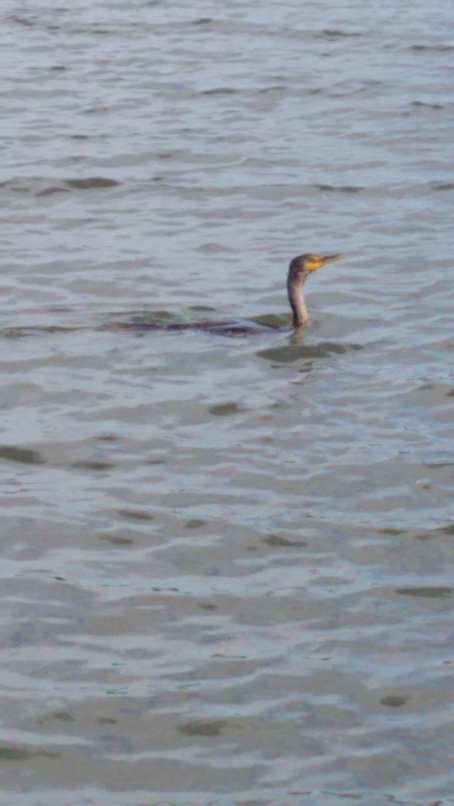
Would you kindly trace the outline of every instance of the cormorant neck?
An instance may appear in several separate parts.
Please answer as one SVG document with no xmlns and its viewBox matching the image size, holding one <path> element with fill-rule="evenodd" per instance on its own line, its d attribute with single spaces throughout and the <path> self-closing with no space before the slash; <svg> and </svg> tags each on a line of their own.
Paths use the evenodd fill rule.
<svg viewBox="0 0 454 806">
<path fill-rule="evenodd" d="M 303 292 L 303 287 L 307 274 L 299 274 L 295 272 L 290 268 L 288 273 L 287 282 L 288 298 L 293 314 L 293 327 L 300 327 L 309 323 L 309 315 L 305 304 Z"/>
</svg>

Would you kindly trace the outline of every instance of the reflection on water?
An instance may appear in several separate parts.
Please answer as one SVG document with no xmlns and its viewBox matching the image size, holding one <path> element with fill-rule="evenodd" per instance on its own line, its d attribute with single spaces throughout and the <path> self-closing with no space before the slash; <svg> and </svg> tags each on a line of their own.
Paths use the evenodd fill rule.
<svg viewBox="0 0 454 806">
<path fill-rule="evenodd" d="M 451 7 L 447 4 L 401 6 L 375 5 L 373 24 L 368 4 L 232 4 L 215 10 L 205 4 L 89 2 L 25 4 L 7 0 L 1 31 L 3 147 L 0 181 L 2 246 L 0 353 L 2 554 L 1 571 L 2 733 L 0 745 L 1 805 L 146 804 L 324 804 L 446 804 L 452 800 L 452 543 L 454 516 L 452 489 L 452 189 Z M 319 274 L 306 293 L 313 326 L 292 331 L 285 286 L 288 262 L 294 254 L 340 250 L 349 258 Z"/>
<path fill-rule="evenodd" d="M 433 598 L 440 598 L 453 595 L 454 593 L 454 588 L 440 587 L 406 587 L 395 590 L 397 593 L 402 595 L 411 596 Z"/>
<path fill-rule="evenodd" d="M 349 351 L 361 349 L 361 345 L 346 345 L 328 342 L 324 342 L 317 344 L 307 344 L 308 336 L 307 332 L 301 329 L 291 336 L 291 343 L 283 345 L 279 347 L 259 351 L 257 355 L 263 358 L 280 363 L 291 363 L 303 359 L 321 359 L 336 355 L 348 353 Z"/>
<path fill-rule="evenodd" d="M 38 451 L 19 446 L 9 445 L 0 445 L 0 458 L 7 461 L 29 464 L 43 464 L 44 460 L 43 459 Z"/>
</svg>

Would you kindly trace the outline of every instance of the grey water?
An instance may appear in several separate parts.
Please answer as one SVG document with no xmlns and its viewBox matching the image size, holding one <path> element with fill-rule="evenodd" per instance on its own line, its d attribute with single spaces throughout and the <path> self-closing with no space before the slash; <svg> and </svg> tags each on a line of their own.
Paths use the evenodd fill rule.
<svg viewBox="0 0 454 806">
<path fill-rule="evenodd" d="M 3 0 L 0 18 L 0 242 L 0 467 L 1 493 L 0 630 L 0 803 L 4 806 L 131 806 L 284 804 L 440 806 L 454 803 L 454 332 L 454 178 L 453 3 L 346 0 L 268 3 L 158 0 L 100 1 Z M 291 334 L 285 288 L 286 268 L 292 256 L 309 251 L 346 255 L 308 280 L 307 299 L 313 322 L 302 337 Z M 236 336 L 178 327 L 197 320 L 254 322 L 272 326 Z M 132 322 L 178 326 L 134 330 Z"/>
</svg>

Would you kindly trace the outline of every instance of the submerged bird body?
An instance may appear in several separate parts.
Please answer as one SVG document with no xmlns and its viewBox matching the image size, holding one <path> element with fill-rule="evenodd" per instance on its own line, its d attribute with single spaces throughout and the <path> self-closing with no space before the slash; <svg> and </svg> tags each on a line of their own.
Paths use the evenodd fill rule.
<svg viewBox="0 0 454 806">
<path fill-rule="evenodd" d="M 197 330 L 215 335 L 220 335 L 232 337 L 235 336 L 256 335 L 262 333 L 270 332 L 270 326 L 262 325 L 257 322 L 251 321 L 206 320 L 189 322 L 176 322 L 142 321 L 135 320 L 128 322 L 107 323 L 100 328 L 103 330 L 121 332 L 135 332 L 140 334 L 152 331 L 161 331 L 180 333 Z"/>
</svg>

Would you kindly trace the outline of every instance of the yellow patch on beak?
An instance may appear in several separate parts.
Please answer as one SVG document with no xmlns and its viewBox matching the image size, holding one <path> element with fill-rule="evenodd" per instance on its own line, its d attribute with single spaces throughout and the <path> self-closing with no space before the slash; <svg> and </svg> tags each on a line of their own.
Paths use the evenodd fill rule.
<svg viewBox="0 0 454 806">
<path fill-rule="evenodd" d="M 323 258 L 318 256 L 316 257 L 314 256 L 313 258 L 305 263 L 305 269 L 310 272 L 316 271 L 318 269 L 324 264 L 324 260 Z"/>
<path fill-rule="evenodd" d="M 322 256 L 314 255 L 310 261 L 306 265 L 307 270 L 310 272 L 316 271 L 316 270 L 330 262 L 340 259 L 343 256 L 340 254 L 332 254 L 334 255 Z"/>
</svg>

